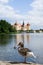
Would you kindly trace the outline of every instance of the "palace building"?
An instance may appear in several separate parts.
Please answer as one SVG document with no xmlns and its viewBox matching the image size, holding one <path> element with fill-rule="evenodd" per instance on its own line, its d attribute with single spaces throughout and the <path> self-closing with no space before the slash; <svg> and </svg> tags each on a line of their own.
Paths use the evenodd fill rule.
<svg viewBox="0 0 43 65">
<path fill-rule="evenodd" d="M 13 29 L 15 27 L 17 31 L 20 30 L 27 31 L 25 30 L 30 30 L 30 24 L 29 23 L 25 24 L 24 25 L 24 21 L 23 20 L 23 24 L 20 24 L 16 22 L 13 26 Z"/>
</svg>

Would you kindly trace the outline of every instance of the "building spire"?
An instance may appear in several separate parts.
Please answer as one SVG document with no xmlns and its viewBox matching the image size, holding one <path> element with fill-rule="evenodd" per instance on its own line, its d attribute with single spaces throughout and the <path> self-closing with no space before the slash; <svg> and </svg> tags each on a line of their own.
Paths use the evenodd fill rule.
<svg viewBox="0 0 43 65">
<path fill-rule="evenodd" d="M 23 24 L 22 24 L 24 28 L 24 19 L 23 21 Z"/>
</svg>

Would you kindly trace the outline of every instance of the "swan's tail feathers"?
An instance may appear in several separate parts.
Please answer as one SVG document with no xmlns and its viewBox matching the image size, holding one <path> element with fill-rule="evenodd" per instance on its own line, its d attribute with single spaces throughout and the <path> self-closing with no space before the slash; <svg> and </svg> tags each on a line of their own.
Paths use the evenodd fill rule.
<svg viewBox="0 0 43 65">
<path fill-rule="evenodd" d="M 32 55 L 35 59 L 36 57 L 33 52 L 27 52 L 27 56 L 32 57 Z"/>
<path fill-rule="evenodd" d="M 32 55 L 35 59 L 36 57 L 32 51 Z"/>
</svg>

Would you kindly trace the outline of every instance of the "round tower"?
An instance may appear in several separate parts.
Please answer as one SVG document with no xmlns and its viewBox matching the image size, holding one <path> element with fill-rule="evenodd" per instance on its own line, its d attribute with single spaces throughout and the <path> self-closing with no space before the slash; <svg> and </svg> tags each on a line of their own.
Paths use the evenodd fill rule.
<svg viewBox="0 0 43 65">
<path fill-rule="evenodd" d="M 27 24 L 26 27 L 27 25 L 27 30 L 30 30 L 30 24 L 28 22 Z"/>
</svg>

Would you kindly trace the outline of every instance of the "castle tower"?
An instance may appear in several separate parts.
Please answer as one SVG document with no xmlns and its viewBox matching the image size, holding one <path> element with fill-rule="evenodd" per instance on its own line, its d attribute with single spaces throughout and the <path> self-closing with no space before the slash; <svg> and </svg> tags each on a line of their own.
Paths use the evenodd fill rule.
<svg viewBox="0 0 43 65">
<path fill-rule="evenodd" d="M 16 21 L 13 26 L 14 29 L 15 27 L 17 31 L 17 21 Z"/>
<path fill-rule="evenodd" d="M 26 26 L 27 30 L 30 30 L 30 24 L 28 22 Z"/>
</svg>

